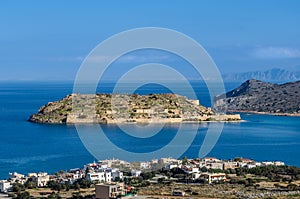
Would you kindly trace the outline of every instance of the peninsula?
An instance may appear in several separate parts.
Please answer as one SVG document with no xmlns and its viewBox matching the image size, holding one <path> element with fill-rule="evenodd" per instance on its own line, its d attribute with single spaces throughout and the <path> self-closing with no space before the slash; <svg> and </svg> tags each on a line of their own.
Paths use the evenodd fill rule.
<svg viewBox="0 0 300 199">
<path fill-rule="evenodd" d="M 147 123 L 151 122 L 164 123 L 214 121 L 237 121 L 241 119 L 239 114 L 232 115 L 218 114 L 211 109 L 200 105 L 199 100 L 192 100 L 187 98 L 187 97 L 174 94 L 152 94 L 148 95 L 128 94 L 71 94 L 60 100 L 59 101 L 51 102 L 41 107 L 37 113 L 30 116 L 29 121 L 39 123 L 59 124 L 88 123 L 102 123 L 106 124 L 113 123 L 131 123 L 135 122 L 140 123 Z"/>
<path fill-rule="evenodd" d="M 224 94 L 215 97 L 214 109 L 219 110 L 226 110 L 226 109 L 230 112 L 245 112 L 263 114 L 285 115 L 290 116 L 300 116 L 300 81 L 293 82 L 282 84 L 274 84 L 253 79 L 252 79 L 245 82 L 237 88 Z"/>
</svg>

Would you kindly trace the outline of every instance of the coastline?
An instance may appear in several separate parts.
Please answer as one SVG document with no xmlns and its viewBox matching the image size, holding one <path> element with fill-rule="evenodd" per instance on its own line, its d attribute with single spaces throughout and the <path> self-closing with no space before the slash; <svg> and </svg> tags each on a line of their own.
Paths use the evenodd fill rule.
<svg viewBox="0 0 300 199">
<path fill-rule="evenodd" d="M 194 123 L 196 124 L 199 123 L 226 123 L 235 122 L 233 123 L 240 122 L 246 122 L 246 120 L 242 120 L 240 116 L 240 114 L 228 114 L 226 115 L 221 115 L 222 119 L 218 118 L 220 115 L 217 118 L 213 117 L 208 117 L 207 119 L 203 120 L 200 119 L 196 120 L 186 120 L 182 118 L 175 118 L 161 119 L 163 118 L 157 119 L 138 119 L 132 120 L 118 119 L 114 119 L 108 120 L 105 122 L 100 122 L 96 119 L 84 120 L 78 120 L 78 118 L 75 122 L 74 119 L 71 123 L 68 119 L 66 123 L 58 122 L 47 123 L 38 121 L 33 121 L 29 119 L 26 121 L 38 124 L 60 125 L 64 125 L 87 124 L 150 124 L 148 123 L 155 124 L 164 124 L 162 123 L 169 124 Z"/>
<path fill-rule="evenodd" d="M 189 196 L 196 198 L 230 198 L 238 194 L 239 198 L 260 198 L 263 196 L 281 199 L 282 197 L 297 198 L 300 193 L 299 185 L 297 185 L 299 177 L 293 179 L 292 176 L 300 174 L 299 168 L 287 165 L 281 161 L 265 161 L 261 162 L 246 158 L 236 157 L 233 159 L 219 159 L 215 157 L 191 158 L 176 159 L 169 157 L 161 157 L 163 158 L 150 160 L 139 162 L 128 162 L 124 160 L 116 159 L 105 159 L 96 161 L 82 165 L 82 167 L 60 171 L 50 174 L 43 172 L 23 174 L 15 172 L 9 174 L 9 178 L 0 181 L 5 186 L 4 193 L 1 198 L 22 198 L 23 194 L 34 198 L 53 198 L 54 195 L 58 198 L 74 198 L 74 195 L 84 199 L 99 198 L 108 193 L 99 192 L 99 189 L 105 187 L 118 188 L 117 194 L 122 196 L 122 198 L 136 198 L 137 194 L 141 198 L 164 198 L 167 196 L 178 198 L 185 198 Z M 21 187 L 24 188 L 20 191 L 14 191 Z M 244 175 L 239 175 L 241 170 Z M 288 182 L 284 179 L 292 179 Z M 280 186 L 278 186 L 278 180 L 280 180 Z M 189 177 L 192 172 L 193 177 Z"/>
<path fill-rule="evenodd" d="M 71 123 L 49 123 L 37 122 L 29 120 L 26 120 L 29 122 L 42 125 L 72 125 L 90 125 L 94 124 L 107 125 L 111 125 L 118 124 L 116 125 L 122 124 L 124 125 L 129 124 L 127 125 L 134 124 L 164 124 L 162 123 L 169 124 L 192 124 L 211 123 L 232 123 L 249 122 L 246 120 L 240 119 L 238 120 L 223 120 L 201 121 L 187 121 L 169 122 L 157 121 L 153 122 L 145 121 L 127 122 L 112 122 L 108 123 L 90 122 Z"/>
<path fill-rule="evenodd" d="M 235 113 L 247 113 L 251 114 L 266 115 L 281 116 L 299 117 L 300 117 L 300 113 L 279 113 L 263 112 L 256 111 L 246 110 L 227 110 L 228 112 Z"/>
</svg>

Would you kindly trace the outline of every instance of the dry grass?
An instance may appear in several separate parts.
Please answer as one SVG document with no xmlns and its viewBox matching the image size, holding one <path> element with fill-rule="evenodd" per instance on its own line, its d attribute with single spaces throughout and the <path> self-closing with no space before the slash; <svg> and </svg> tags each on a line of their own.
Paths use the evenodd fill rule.
<svg viewBox="0 0 300 199">
<path fill-rule="evenodd" d="M 29 194 L 35 198 L 39 198 L 46 197 L 52 193 L 57 193 L 63 198 L 68 198 L 72 197 L 73 193 L 80 192 L 81 195 L 84 196 L 90 195 L 95 193 L 95 189 L 93 188 L 86 189 L 82 189 L 79 191 L 72 190 L 66 191 L 59 191 L 61 192 L 54 191 L 48 188 L 40 188 L 36 189 L 31 189 L 25 190 L 31 193 Z"/>
<path fill-rule="evenodd" d="M 205 185 L 193 184 L 183 184 L 161 185 L 153 185 L 144 188 L 140 188 L 138 195 L 147 195 L 154 199 L 157 198 L 166 198 L 170 199 L 174 198 L 182 198 L 205 199 L 214 199 L 221 198 L 227 199 L 250 198 L 267 198 L 278 199 L 289 198 L 293 199 L 300 198 L 300 195 L 294 194 L 296 195 L 279 195 L 278 192 L 273 192 L 262 190 L 256 189 L 253 187 L 245 187 L 244 185 L 232 184 Z M 175 197 L 171 195 L 174 189 L 185 191 L 187 195 L 184 197 Z M 260 185 L 262 186 L 270 187 L 273 186 L 274 188 L 274 183 L 268 183 Z"/>
</svg>

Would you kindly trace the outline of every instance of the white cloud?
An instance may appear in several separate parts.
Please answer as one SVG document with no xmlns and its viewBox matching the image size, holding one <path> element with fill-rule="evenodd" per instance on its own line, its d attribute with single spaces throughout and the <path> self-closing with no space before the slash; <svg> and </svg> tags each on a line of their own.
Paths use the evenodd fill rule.
<svg viewBox="0 0 300 199">
<path fill-rule="evenodd" d="M 112 57 L 107 55 L 99 55 L 95 56 L 91 56 L 90 55 L 89 60 L 93 62 L 98 62 L 107 61 L 111 60 Z"/>
<path fill-rule="evenodd" d="M 85 57 L 83 56 L 78 56 L 74 58 L 76 59 L 74 60 L 79 61 L 83 61 Z"/>
<path fill-rule="evenodd" d="M 145 63 L 152 62 L 171 61 L 176 58 L 166 55 L 123 55 L 125 56 L 121 56 L 118 60 L 117 58 L 117 62 L 122 63 L 134 63 L 147 62 Z M 94 62 L 99 62 L 113 60 L 114 58 L 113 56 L 105 55 L 96 55 L 98 56 L 93 56 L 89 57 L 90 60 Z M 80 56 L 75 58 L 78 60 L 82 61 L 86 58 L 84 57 Z"/>
<path fill-rule="evenodd" d="M 300 58 L 300 50 L 294 48 L 276 47 L 259 47 L 255 49 L 252 54 L 255 58 L 266 59 L 276 59 L 293 58 Z"/>
<path fill-rule="evenodd" d="M 164 55 L 138 55 L 140 56 L 136 55 L 124 55 L 126 56 L 122 56 L 119 60 L 121 62 L 127 62 L 125 63 L 130 62 L 155 62 L 166 61 L 170 60 L 170 56 Z"/>
</svg>

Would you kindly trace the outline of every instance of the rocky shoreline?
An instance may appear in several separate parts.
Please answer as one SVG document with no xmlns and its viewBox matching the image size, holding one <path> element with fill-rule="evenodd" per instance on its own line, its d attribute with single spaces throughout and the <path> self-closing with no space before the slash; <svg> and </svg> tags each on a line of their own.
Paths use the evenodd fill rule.
<svg viewBox="0 0 300 199">
<path fill-rule="evenodd" d="M 229 113 L 242 113 L 251 114 L 266 115 L 281 116 L 299 117 L 300 117 L 300 113 L 274 113 L 266 112 L 262 112 L 247 110 L 228 110 Z"/>
</svg>

